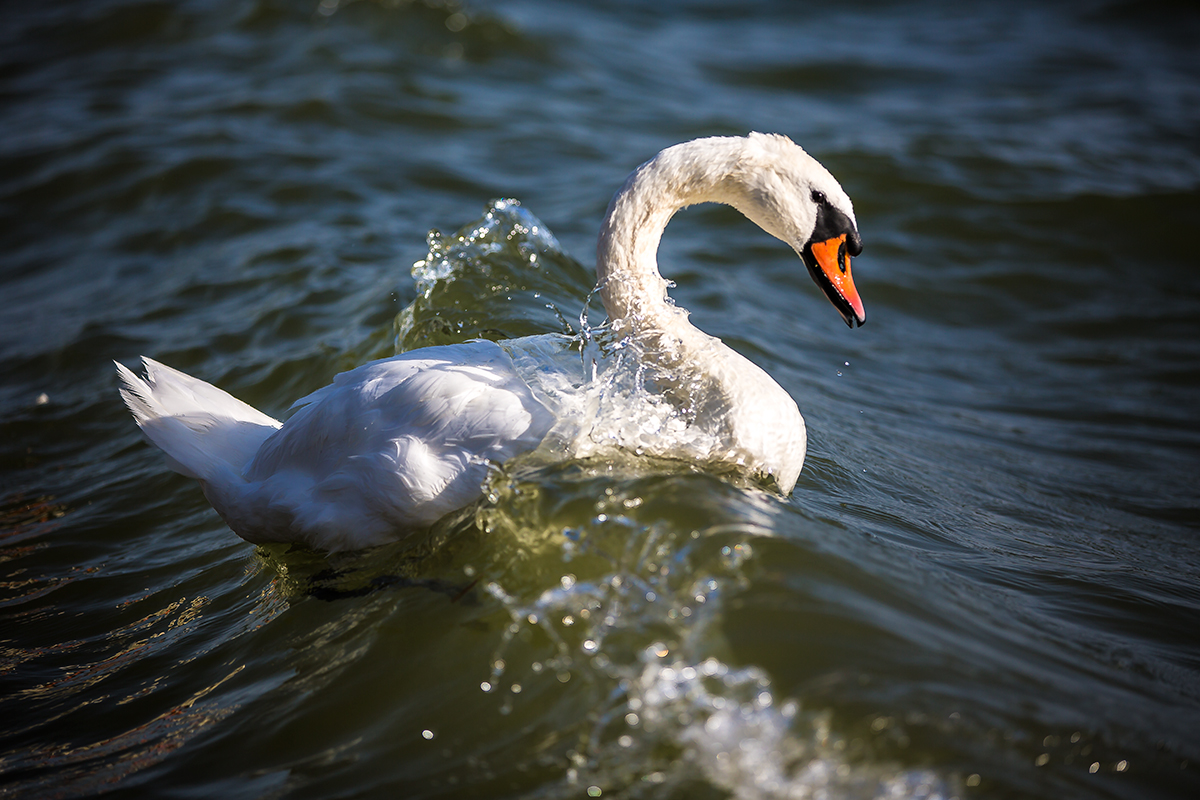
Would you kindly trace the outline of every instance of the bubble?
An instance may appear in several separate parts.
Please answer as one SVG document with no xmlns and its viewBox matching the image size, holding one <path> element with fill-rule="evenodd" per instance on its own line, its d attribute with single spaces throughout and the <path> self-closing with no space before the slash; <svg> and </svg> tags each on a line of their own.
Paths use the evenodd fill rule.
<svg viewBox="0 0 1200 800">
<path fill-rule="evenodd" d="M 422 735 L 425 740 L 432 740 L 435 736 L 434 732 L 429 729 L 425 729 L 422 731 Z"/>
</svg>

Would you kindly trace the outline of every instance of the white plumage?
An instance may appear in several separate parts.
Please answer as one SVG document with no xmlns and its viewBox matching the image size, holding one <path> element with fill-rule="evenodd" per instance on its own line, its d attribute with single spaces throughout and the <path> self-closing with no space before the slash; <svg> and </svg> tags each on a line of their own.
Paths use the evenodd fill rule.
<svg viewBox="0 0 1200 800">
<path fill-rule="evenodd" d="M 335 552 L 394 541 L 477 499 L 490 465 L 536 448 L 566 414 L 564 406 L 532 391 L 505 347 L 484 340 L 455 345 L 431 347 L 362 365 L 293 404 L 300 409 L 283 424 L 206 383 L 144 357 L 145 379 L 118 364 L 123 397 L 145 435 L 166 453 L 170 468 L 199 480 L 207 498 L 235 532 L 251 542 L 296 541 Z M 689 408 L 690 425 L 705 432 L 713 443 L 701 454 L 774 479 L 784 493 L 792 490 L 803 462 L 806 443 L 803 420 L 793 399 L 759 367 L 687 322 L 687 314 L 670 303 L 654 257 L 660 236 L 674 211 L 707 200 L 731 204 L 799 253 L 813 275 L 851 325 L 862 322 L 862 310 L 849 274 L 849 257 L 861 249 L 849 198 L 824 168 L 785 137 L 755 134 L 745 138 L 703 139 L 669 148 L 638 169 L 612 201 L 599 239 L 597 267 L 602 299 L 615 328 L 639 340 L 671 402 Z M 649 450 L 677 458 L 681 451 L 665 434 Z M 522 358 L 535 351 L 513 349 Z"/>
</svg>

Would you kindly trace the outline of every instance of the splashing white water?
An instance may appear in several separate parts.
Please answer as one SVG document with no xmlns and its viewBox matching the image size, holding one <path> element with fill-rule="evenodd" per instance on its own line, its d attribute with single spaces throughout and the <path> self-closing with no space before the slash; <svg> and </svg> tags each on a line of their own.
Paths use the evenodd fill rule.
<svg viewBox="0 0 1200 800">
<path fill-rule="evenodd" d="M 694 577 L 691 565 L 657 563 L 664 553 L 678 553 L 679 542 L 658 541 L 653 530 L 632 558 L 601 553 L 582 535 L 571 536 L 576 553 L 606 557 L 618 569 L 590 582 L 569 573 L 531 602 L 521 602 L 493 581 L 485 589 L 507 609 L 512 621 L 494 658 L 486 691 L 501 687 L 507 667 L 506 649 L 526 629 L 534 628 L 550 637 L 555 654 L 536 664 L 534 672 L 557 675 L 560 681 L 581 679 L 609 691 L 589 717 L 561 784 L 561 796 L 578 796 L 582 788 L 592 796 L 652 797 L 685 796 L 700 782 L 745 800 L 808 800 L 812 798 L 950 798 L 952 781 L 932 770 L 911 768 L 850 753 L 847 741 L 833 730 L 828 712 L 803 709 L 799 701 L 778 696 L 767 673 L 754 666 L 734 668 L 710 653 L 720 637 L 722 601 L 754 550 L 747 543 L 721 548 L 721 567 L 729 573 Z M 654 628 L 668 634 L 633 654 L 622 653 L 623 643 Z"/>
</svg>

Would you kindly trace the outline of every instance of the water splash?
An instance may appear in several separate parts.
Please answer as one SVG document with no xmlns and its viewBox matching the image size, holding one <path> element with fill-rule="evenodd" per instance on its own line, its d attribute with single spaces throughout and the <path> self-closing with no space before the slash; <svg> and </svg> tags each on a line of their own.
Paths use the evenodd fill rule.
<svg viewBox="0 0 1200 800">
<path fill-rule="evenodd" d="M 397 353 L 429 345 L 456 343 L 474 338 L 511 339 L 553 331 L 573 336 L 577 331 L 567 317 L 574 317 L 582 299 L 592 290 L 592 273 L 568 255 L 543 223 L 514 200 L 496 200 L 488 205 L 483 216 L 448 237 L 436 230 L 429 232 L 427 256 L 413 265 L 412 276 L 416 282 L 417 298 L 395 318 Z"/>
<path fill-rule="evenodd" d="M 563 779 L 546 797 L 581 796 L 683 797 L 715 788 L 736 798 L 887 797 L 948 798 L 954 782 L 934 771 L 875 761 L 834 732 L 828 712 L 803 708 L 798 700 L 779 695 L 766 671 L 754 666 L 733 667 L 721 629 L 725 603 L 745 587 L 757 568 L 753 539 L 765 535 L 764 529 L 722 522 L 685 533 L 677 527 L 648 521 L 640 514 L 637 491 L 606 492 L 588 523 L 554 533 L 550 524 L 542 528 L 561 553 L 562 575 L 531 598 L 514 564 L 483 587 L 509 616 L 500 643 L 490 659 L 485 691 L 503 694 L 502 714 L 514 713 L 513 687 L 554 680 L 570 685 L 589 710 L 575 728 Z M 525 514 L 523 525 L 550 522 Z"/>
</svg>

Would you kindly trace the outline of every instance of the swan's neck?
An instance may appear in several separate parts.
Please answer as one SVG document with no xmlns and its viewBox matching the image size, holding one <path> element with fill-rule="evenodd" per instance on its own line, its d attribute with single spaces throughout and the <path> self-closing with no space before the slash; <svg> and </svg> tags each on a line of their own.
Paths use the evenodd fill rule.
<svg viewBox="0 0 1200 800">
<path fill-rule="evenodd" d="M 673 215 L 681 208 L 704 202 L 716 202 L 742 207 L 742 182 L 736 179 L 739 164 L 740 140 L 712 139 L 669 148 L 635 171 L 610 203 L 599 237 L 597 251 L 597 271 L 603 305 L 615 326 L 637 332 L 691 329 L 685 312 L 673 306 L 667 296 L 668 284 L 659 273 L 656 256 L 662 234 Z"/>
</svg>

